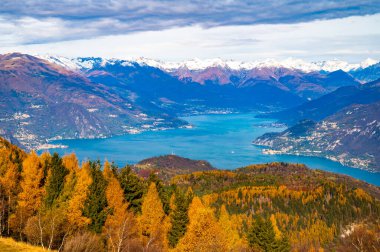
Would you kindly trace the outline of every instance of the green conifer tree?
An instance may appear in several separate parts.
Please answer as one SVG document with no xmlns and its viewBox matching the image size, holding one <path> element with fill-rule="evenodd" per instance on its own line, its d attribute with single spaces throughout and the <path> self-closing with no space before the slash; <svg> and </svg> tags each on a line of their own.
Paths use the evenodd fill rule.
<svg viewBox="0 0 380 252">
<path fill-rule="evenodd" d="M 45 206 L 49 208 L 51 208 L 60 194 L 64 186 L 64 182 L 65 178 L 69 171 L 65 168 L 62 162 L 62 160 L 57 153 L 54 153 L 50 163 L 49 165 L 50 167 L 50 175 L 47 182 L 46 187 Z"/>
<path fill-rule="evenodd" d="M 188 214 L 187 213 L 189 206 L 190 201 L 189 200 L 184 193 L 179 190 L 176 190 L 175 195 L 174 204 L 174 208 L 171 214 L 171 229 L 169 232 L 168 236 L 169 242 L 169 246 L 173 248 L 177 245 L 179 239 L 183 237 L 186 231 L 186 228 L 189 222 Z"/>
<path fill-rule="evenodd" d="M 91 220 L 91 224 L 89 226 L 90 230 L 95 231 L 93 232 L 99 233 L 102 231 L 102 227 L 107 217 L 107 210 L 106 212 L 107 204 L 106 193 L 107 183 L 106 179 L 105 179 L 101 170 L 101 165 L 99 160 L 95 162 L 90 162 L 92 182 L 89 188 L 90 189 L 89 196 L 84 205 L 83 215 Z"/>
<path fill-rule="evenodd" d="M 144 183 L 132 170 L 130 166 L 125 166 L 127 167 L 122 168 L 120 173 L 118 177 L 120 184 L 124 192 L 125 198 L 128 203 L 129 201 L 129 209 L 130 209 L 135 213 L 140 213 L 141 211 L 142 200 L 143 198 L 145 187 Z"/>
<path fill-rule="evenodd" d="M 249 243 L 250 247 L 256 250 L 268 252 L 281 252 L 290 251 L 290 245 L 288 240 L 285 236 L 278 240 L 277 240 L 275 236 L 275 232 L 272 224 L 269 219 L 264 219 L 258 216 L 255 221 L 251 227 L 248 232 L 247 239 Z"/>
</svg>

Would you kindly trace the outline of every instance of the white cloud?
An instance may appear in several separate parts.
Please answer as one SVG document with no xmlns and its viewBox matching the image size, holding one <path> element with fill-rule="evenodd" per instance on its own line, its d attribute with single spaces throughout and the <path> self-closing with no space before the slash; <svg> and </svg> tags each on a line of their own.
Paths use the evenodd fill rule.
<svg viewBox="0 0 380 252">
<path fill-rule="evenodd" d="M 42 54 L 55 54 L 72 57 L 79 56 L 94 56 L 124 58 L 137 57 L 141 56 L 158 59 L 177 61 L 196 57 L 201 58 L 213 58 L 217 57 L 241 60 L 256 60 L 270 57 L 280 59 L 291 57 L 314 60 L 337 58 L 354 62 L 360 61 L 368 57 L 380 59 L 380 31 L 377 26 L 380 22 L 380 14 L 375 15 L 352 17 L 293 24 L 222 26 L 206 29 L 199 26 L 190 26 L 157 31 L 148 31 L 121 35 L 103 36 L 94 38 L 78 40 L 25 45 L 15 45 L 23 38 L 5 31 L 6 40 L 3 36 L 0 40 L 2 52 L 18 51 L 27 53 Z M 61 31 L 53 18 L 53 25 L 43 24 L 48 32 L 47 36 L 61 36 Z M 33 30 L 33 26 L 41 26 L 38 22 L 27 22 L 21 26 L 28 30 Z M 0 30 L 13 29 L 9 24 L 0 22 Z M 104 20 L 103 26 L 111 25 L 109 20 Z M 73 29 L 65 32 L 70 33 L 81 31 Z M 12 39 L 15 43 L 6 43 L 7 39 Z"/>
</svg>

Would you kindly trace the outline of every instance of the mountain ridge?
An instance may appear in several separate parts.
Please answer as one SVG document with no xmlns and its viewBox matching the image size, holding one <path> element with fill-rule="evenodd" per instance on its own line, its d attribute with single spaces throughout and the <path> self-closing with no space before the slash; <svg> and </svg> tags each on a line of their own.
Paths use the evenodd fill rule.
<svg viewBox="0 0 380 252">
<path fill-rule="evenodd" d="M 380 100 L 380 86 L 377 84 L 380 83 L 380 79 L 360 86 L 349 86 L 341 87 L 334 91 L 321 97 L 292 108 L 287 109 L 282 111 L 258 115 L 260 117 L 274 118 L 289 125 L 293 125 L 299 121 L 304 119 L 308 119 L 317 121 L 321 120 L 347 106 L 354 104 L 366 104 L 378 101 Z"/>
<path fill-rule="evenodd" d="M 212 67 L 217 67 L 228 68 L 231 70 L 250 70 L 256 68 L 269 68 L 273 67 L 278 68 L 285 68 L 307 72 L 322 71 L 329 72 L 333 72 L 338 70 L 342 70 L 346 72 L 364 69 L 375 64 L 379 63 L 379 61 L 369 58 L 359 63 L 349 63 L 345 61 L 334 59 L 335 60 L 317 61 L 308 62 L 300 59 L 288 58 L 284 60 L 277 60 L 269 58 L 264 60 L 247 61 L 229 60 L 218 58 L 201 60 L 197 58 L 181 61 L 166 61 L 158 60 L 142 57 L 133 58 L 129 57 L 123 58 L 105 58 L 97 57 L 93 58 L 89 57 L 76 57 L 72 58 L 60 56 L 48 55 L 36 55 L 36 56 L 69 68 L 74 68 L 78 69 L 83 68 L 90 68 L 91 64 L 94 59 L 100 59 L 104 63 L 102 64 L 122 61 L 126 64 L 135 62 L 140 64 L 159 68 L 169 72 L 180 69 L 197 70 L 203 70 Z M 83 62 L 87 62 L 84 65 Z"/>
<path fill-rule="evenodd" d="M 257 145 L 270 147 L 262 151 L 267 154 L 290 154 L 325 157 L 334 161 L 338 161 L 344 165 L 355 167 L 375 172 L 380 172 L 380 113 L 380 101 L 368 104 L 353 104 L 342 109 L 318 122 L 307 120 L 302 121 L 282 132 L 278 133 L 268 133 L 261 136 L 252 142 Z"/>
</svg>

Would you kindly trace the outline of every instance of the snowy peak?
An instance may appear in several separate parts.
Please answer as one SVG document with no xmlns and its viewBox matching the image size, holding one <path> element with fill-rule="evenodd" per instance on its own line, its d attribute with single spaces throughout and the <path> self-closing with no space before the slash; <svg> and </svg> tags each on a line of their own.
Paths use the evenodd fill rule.
<svg viewBox="0 0 380 252">
<path fill-rule="evenodd" d="M 135 62 L 155 67 L 171 72 L 180 69 L 187 69 L 193 71 L 198 71 L 213 67 L 226 68 L 233 70 L 245 70 L 265 68 L 285 68 L 303 71 L 304 72 L 322 71 L 331 72 L 341 70 L 348 72 L 353 70 L 362 69 L 377 63 L 378 61 L 369 58 L 362 62 L 357 64 L 351 64 L 345 61 L 334 60 L 315 62 L 307 62 L 303 60 L 290 58 L 280 61 L 273 59 L 268 59 L 261 61 L 249 61 L 249 62 L 230 60 L 224 60 L 219 58 L 202 60 L 197 58 L 191 60 L 179 62 L 168 62 L 158 61 L 144 58 L 140 58 Z"/>
<path fill-rule="evenodd" d="M 219 58 L 202 60 L 197 58 L 185 61 L 179 62 L 162 61 L 141 57 L 137 58 L 123 59 L 87 58 L 70 58 L 46 55 L 35 55 L 38 57 L 72 70 L 90 69 L 96 66 L 104 66 L 108 64 L 112 65 L 116 64 L 120 64 L 124 66 L 132 66 L 137 63 L 142 66 L 149 66 L 159 68 L 168 72 L 173 72 L 180 69 L 187 69 L 191 71 L 198 71 L 213 67 L 222 68 L 233 70 L 246 70 L 266 68 L 284 68 L 302 71 L 307 73 L 309 72 L 318 71 L 333 72 L 338 70 L 342 70 L 346 72 L 366 68 L 378 62 L 378 61 L 369 58 L 360 63 L 352 64 L 345 61 L 338 60 L 334 60 L 314 62 L 309 62 L 299 59 L 290 58 L 280 61 L 273 59 L 268 59 L 260 61 L 248 61 L 248 62 L 232 60 L 226 60 Z"/>
<path fill-rule="evenodd" d="M 101 66 L 112 65 L 119 64 L 123 66 L 133 66 L 134 63 L 139 63 L 136 61 L 117 59 L 108 59 L 97 57 L 75 58 L 70 58 L 58 56 L 44 55 L 34 55 L 37 57 L 59 65 L 68 69 L 73 70 L 86 70 Z"/>
<path fill-rule="evenodd" d="M 370 58 L 367 58 L 367 59 L 361 62 L 360 67 L 363 69 L 373 65 L 379 62 L 375 60 Z"/>
</svg>

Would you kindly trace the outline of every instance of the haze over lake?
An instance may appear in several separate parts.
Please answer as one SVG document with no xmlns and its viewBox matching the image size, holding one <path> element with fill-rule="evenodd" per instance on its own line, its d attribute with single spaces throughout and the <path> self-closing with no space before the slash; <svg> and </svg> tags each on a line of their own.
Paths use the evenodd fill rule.
<svg viewBox="0 0 380 252">
<path fill-rule="evenodd" d="M 69 146 L 65 149 L 53 149 L 49 151 L 64 154 L 75 152 L 80 160 L 91 159 L 96 159 L 113 161 L 120 166 L 136 163 L 141 160 L 150 157 L 168 154 L 173 154 L 194 159 L 206 160 L 216 167 L 223 169 L 232 169 L 252 164 L 280 161 L 282 162 L 303 163 L 312 168 L 345 174 L 349 175 L 376 185 L 380 185 L 380 173 L 372 173 L 359 169 L 347 167 L 340 164 L 323 158 L 286 155 L 264 155 L 260 147 L 252 145 L 252 140 L 267 132 L 281 131 L 285 129 L 272 126 L 273 120 L 256 118 L 254 113 L 242 113 L 238 114 L 206 115 L 191 116 L 182 118 L 193 125 L 192 129 L 177 129 L 162 131 L 148 131 L 140 134 L 119 136 L 103 139 L 64 140 L 55 142 Z"/>
</svg>

